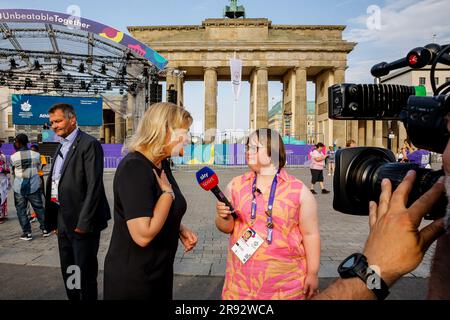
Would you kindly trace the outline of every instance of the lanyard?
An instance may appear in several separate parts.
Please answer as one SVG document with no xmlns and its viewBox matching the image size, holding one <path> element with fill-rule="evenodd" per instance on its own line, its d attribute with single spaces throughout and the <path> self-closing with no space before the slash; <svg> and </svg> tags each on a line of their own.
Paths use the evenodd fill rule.
<svg viewBox="0 0 450 320">
<path fill-rule="evenodd" d="M 280 170 L 278 170 L 273 180 L 271 187 L 268 203 L 268 208 L 266 212 L 267 218 L 267 224 L 266 222 L 267 230 L 267 240 L 270 245 L 272 243 L 273 235 L 273 222 L 272 215 L 273 205 L 275 198 L 275 194 L 278 181 L 278 177 Z M 256 216 L 257 204 L 255 195 L 256 189 L 257 176 L 255 172 L 255 178 L 253 182 L 252 189 L 252 193 L 253 197 L 252 201 L 251 220 L 255 222 Z"/>
</svg>

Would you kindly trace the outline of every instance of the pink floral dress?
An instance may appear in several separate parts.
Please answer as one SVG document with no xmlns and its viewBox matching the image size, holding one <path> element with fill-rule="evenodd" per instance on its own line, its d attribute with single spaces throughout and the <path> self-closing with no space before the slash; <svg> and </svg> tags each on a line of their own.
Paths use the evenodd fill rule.
<svg viewBox="0 0 450 320">
<path fill-rule="evenodd" d="M 0 151 L 0 221 L 3 221 L 4 217 L 5 219 L 7 215 L 7 197 L 10 186 L 9 179 L 7 174 L 9 174 L 9 166 L 6 159 L 5 155 Z"/>
<path fill-rule="evenodd" d="M 221 298 L 229 300 L 246 299 L 261 299 L 267 300 L 278 299 L 305 299 L 303 289 L 306 276 L 306 258 L 300 228 L 300 194 L 303 187 L 302 182 L 281 169 L 279 176 L 272 213 L 273 219 L 273 239 L 271 244 L 265 241 L 244 265 L 230 249 L 250 226 L 264 239 L 267 235 L 266 218 L 265 212 L 268 202 L 268 195 L 256 194 L 257 208 L 256 219 L 252 225 L 251 217 L 252 195 L 252 185 L 256 173 L 250 172 L 232 179 L 231 196 L 232 204 L 239 216 L 235 223 L 234 229 L 229 241 L 225 280 Z"/>
</svg>

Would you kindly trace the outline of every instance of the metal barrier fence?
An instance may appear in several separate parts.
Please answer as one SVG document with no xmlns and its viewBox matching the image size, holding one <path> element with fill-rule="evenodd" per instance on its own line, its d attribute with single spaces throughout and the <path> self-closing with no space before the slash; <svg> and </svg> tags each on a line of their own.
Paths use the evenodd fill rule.
<svg viewBox="0 0 450 320">
<path fill-rule="evenodd" d="M 172 163 L 172 167 L 176 169 L 179 168 L 183 168 L 187 170 L 198 170 L 205 166 L 213 166 L 216 168 L 238 168 L 247 166 L 245 155 L 238 155 L 237 157 L 228 155 L 216 155 L 214 159 L 214 163 L 197 163 L 193 157 L 185 156 L 181 159 L 180 164 Z M 302 155 L 286 155 L 286 167 L 309 167 L 309 161 L 308 156 Z M 104 169 L 116 169 L 123 157 L 104 157 Z M 436 164 L 442 163 L 442 154 L 432 153 L 431 158 L 431 164 Z M 49 172 L 52 166 L 53 158 L 49 156 L 46 156 L 47 165 L 43 168 L 44 172 Z M 8 163 L 10 162 L 10 156 L 6 156 Z"/>
<path fill-rule="evenodd" d="M 234 164 L 236 157 L 228 155 L 216 155 L 213 163 L 196 163 L 194 158 L 186 156 L 183 157 L 180 162 L 182 164 L 176 164 L 172 163 L 172 168 L 185 168 L 191 170 L 197 170 L 207 165 L 213 166 L 219 168 L 246 167 L 247 165 L 245 158 L 245 155 L 241 155 L 237 156 L 236 164 Z M 308 157 L 303 155 L 287 155 L 286 167 L 303 167 L 308 166 Z M 119 164 L 123 157 L 104 157 L 104 169 L 113 169 L 117 168 Z M 44 168 L 44 172 L 49 172 L 51 169 L 53 161 L 53 158 L 49 156 L 45 156 L 47 164 Z M 7 161 L 10 162 L 10 156 L 7 156 Z"/>
<path fill-rule="evenodd" d="M 122 157 L 104 157 L 104 168 L 107 169 L 116 169 L 122 159 Z M 49 156 L 45 156 L 47 164 L 44 168 L 43 171 L 45 172 L 49 172 L 51 169 L 53 161 L 53 158 Z"/>
<path fill-rule="evenodd" d="M 246 167 L 247 165 L 245 158 L 245 155 L 238 155 L 237 157 L 229 155 L 216 155 L 214 159 L 214 163 L 199 163 L 195 161 L 195 158 L 189 156 L 185 156 L 177 163 L 172 163 L 172 168 L 185 168 L 191 170 L 201 169 L 203 167 L 209 165 L 218 168 L 233 168 Z M 309 159 L 307 155 L 286 155 L 286 167 L 309 167 Z M 104 157 L 104 168 L 116 168 L 122 159 L 122 157 Z M 431 159 L 432 163 L 442 163 L 442 155 L 433 153 Z M 51 166 L 51 159 L 46 162 L 50 163 L 47 167 Z"/>
<path fill-rule="evenodd" d="M 104 157 L 104 168 L 106 169 L 113 168 L 117 168 L 119 164 L 122 159 L 122 157 Z"/>
</svg>

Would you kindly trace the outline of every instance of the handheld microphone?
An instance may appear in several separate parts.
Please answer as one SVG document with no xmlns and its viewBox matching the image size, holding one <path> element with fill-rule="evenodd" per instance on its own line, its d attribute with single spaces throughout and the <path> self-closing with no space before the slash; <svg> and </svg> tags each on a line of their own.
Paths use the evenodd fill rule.
<svg viewBox="0 0 450 320">
<path fill-rule="evenodd" d="M 235 219 L 238 217 L 234 209 L 218 186 L 219 180 L 216 174 L 213 170 L 208 167 L 204 167 L 196 173 L 196 177 L 199 184 L 204 190 L 208 191 L 212 191 L 216 198 L 220 201 L 226 204 L 230 209 L 232 217 Z"/>
</svg>

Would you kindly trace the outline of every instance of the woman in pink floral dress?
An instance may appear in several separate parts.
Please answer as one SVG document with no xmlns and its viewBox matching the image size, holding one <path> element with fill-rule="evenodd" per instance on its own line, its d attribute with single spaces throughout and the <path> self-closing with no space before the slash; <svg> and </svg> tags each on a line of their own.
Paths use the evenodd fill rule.
<svg viewBox="0 0 450 320">
<path fill-rule="evenodd" d="M 5 220 L 7 215 L 7 198 L 9 187 L 10 187 L 8 175 L 9 173 L 9 165 L 8 165 L 6 157 L 0 149 L 0 223 L 0 224 L 4 223 Z M 2 143 L 2 141 L 0 141 L 0 147 L 1 149 Z"/>
<path fill-rule="evenodd" d="M 246 160 L 251 171 L 234 178 L 227 186 L 226 194 L 238 216 L 235 221 L 230 214 L 230 209 L 221 202 L 217 203 L 216 225 L 220 231 L 230 234 L 224 287 L 222 293 L 222 299 L 265 299 L 309 299 L 317 292 L 320 257 L 320 240 L 317 216 L 317 206 L 315 198 L 302 182 L 286 172 L 284 168 L 286 158 L 284 145 L 280 136 L 276 131 L 268 129 L 259 129 L 250 135 L 246 147 Z"/>
</svg>

